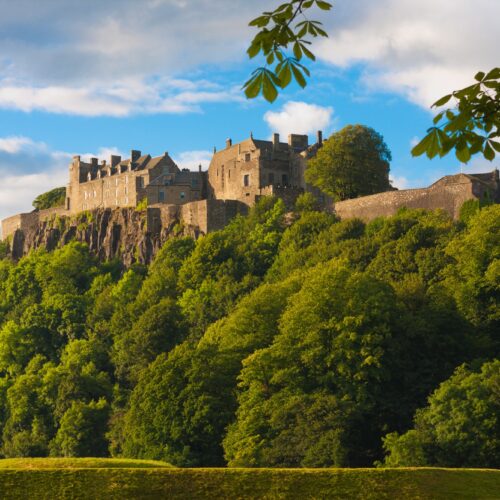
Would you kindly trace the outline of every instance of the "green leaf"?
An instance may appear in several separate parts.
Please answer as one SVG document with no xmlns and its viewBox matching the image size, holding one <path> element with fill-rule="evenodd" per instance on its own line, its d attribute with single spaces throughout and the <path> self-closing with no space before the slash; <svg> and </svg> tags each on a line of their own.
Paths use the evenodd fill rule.
<svg viewBox="0 0 500 500">
<path fill-rule="evenodd" d="M 444 110 L 443 112 L 441 112 L 437 115 L 434 117 L 433 122 L 435 124 L 436 124 L 440 121 L 444 114 Z"/>
<path fill-rule="evenodd" d="M 500 68 L 496 67 L 498 68 L 493 68 L 493 69 L 489 71 L 484 79 L 485 80 L 500 79 Z"/>
<path fill-rule="evenodd" d="M 291 67 L 293 74 L 294 77 L 297 82 L 302 88 L 306 88 L 307 83 L 301 71 L 297 68 L 295 64 L 292 63 Z"/>
<path fill-rule="evenodd" d="M 320 9 L 329 11 L 332 7 L 332 4 L 329 3 L 321 0 L 316 0 L 316 4 Z"/>
<path fill-rule="evenodd" d="M 314 61 L 316 60 L 316 58 L 314 54 L 303 44 L 301 44 L 301 46 L 302 50 L 305 55 L 305 56 Z"/>
<path fill-rule="evenodd" d="M 483 79 L 485 75 L 485 73 L 483 72 L 478 72 L 475 76 L 474 78 L 478 81 L 481 82 Z"/>
<path fill-rule="evenodd" d="M 261 90 L 262 84 L 263 73 L 259 72 L 245 83 L 243 87 L 245 92 L 246 97 L 250 99 L 257 97 Z"/>
<path fill-rule="evenodd" d="M 299 43 L 297 41 L 294 45 L 293 50 L 294 55 L 297 60 L 300 60 L 302 57 L 302 49 Z"/>
<path fill-rule="evenodd" d="M 444 96 L 435 102 L 431 107 L 438 107 L 442 106 L 448 102 L 451 99 L 452 95 L 453 94 L 449 94 Z"/>
<path fill-rule="evenodd" d="M 419 156 L 425 153 L 432 139 L 432 135 L 433 134 L 429 133 L 416 145 L 415 145 L 411 151 L 412 156 Z"/>
<path fill-rule="evenodd" d="M 456 156 L 459 161 L 463 163 L 467 163 L 470 159 L 471 155 L 469 148 L 466 146 L 461 149 L 456 149 Z"/>
<path fill-rule="evenodd" d="M 279 79 L 280 79 L 281 84 L 281 88 L 285 88 L 286 87 L 290 84 L 292 76 L 290 65 L 287 61 L 286 63 L 282 65 L 279 71 L 277 69 L 277 74 Z"/>
<path fill-rule="evenodd" d="M 495 158 L 495 152 L 493 148 L 491 147 L 490 142 L 491 141 L 487 141 L 483 152 L 484 157 L 488 160 L 491 161 Z"/>
<path fill-rule="evenodd" d="M 495 151 L 500 153 L 500 143 L 495 141 L 491 141 L 490 139 L 489 143 L 493 148 Z"/>
<path fill-rule="evenodd" d="M 275 101 L 278 95 L 278 93 L 274 79 L 270 75 L 268 70 L 263 74 L 263 78 L 262 93 L 264 97 L 267 101 L 271 103 Z"/>
<path fill-rule="evenodd" d="M 247 53 L 250 58 L 254 58 L 260 51 L 261 48 L 260 44 L 256 44 L 252 43 L 247 50 Z"/>
</svg>

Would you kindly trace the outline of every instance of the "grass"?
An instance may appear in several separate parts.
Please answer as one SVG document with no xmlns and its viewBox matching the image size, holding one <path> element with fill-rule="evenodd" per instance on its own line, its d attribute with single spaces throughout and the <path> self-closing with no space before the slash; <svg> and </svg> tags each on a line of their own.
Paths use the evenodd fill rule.
<svg viewBox="0 0 500 500">
<path fill-rule="evenodd" d="M 500 470 L 419 468 L 393 469 L 178 469 L 161 462 L 132 460 L 98 459 L 14 459 L 0 461 L 0 499 L 34 498 L 39 499 L 152 499 L 162 498 L 187 499 L 354 499 L 431 499 L 435 500 L 448 499 L 500 499 Z"/>
</svg>

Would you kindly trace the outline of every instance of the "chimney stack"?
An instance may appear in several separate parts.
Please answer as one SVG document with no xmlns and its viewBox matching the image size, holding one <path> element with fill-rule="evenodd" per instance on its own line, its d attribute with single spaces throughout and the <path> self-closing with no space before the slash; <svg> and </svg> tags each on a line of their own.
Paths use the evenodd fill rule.
<svg viewBox="0 0 500 500">
<path fill-rule="evenodd" d="M 318 145 L 322 145 L 323 141 L 322 131 L 317 131 L 317 143 Z"/>
<path fill-rule="evenodd" d="M 121 156 L 117 155 L 111 155 L 110 162 L 111 162 L 111 166 L 114 167 L 118 165 L 121 161 Z"/>
<path fill-rule="evenodd" d="M 273 141 L 273 147 L 276 149 L 278 147 L 280 140 L 279 135 L 278 133 L 274 133 L 272 143 Z"/>
<path fill-rule="evenodd" d="M 141 155 L 141 151 L 137 150 L 131 150 L 130 158 L 132 162 L 136 162 L 140 157 Z"/>
<path fill-rule="evenodd" d="M 202 166 L 203 165 L 199 164 L 198 169 L 199 173 L 203 172 L 202 171 Z"/>
<path fill-rule="evenodd" d="M 91 160 L 91 165 L 93 168 L 97 168 L 98 164 L 98 159 L 94 157 L 92 157 Z"/>
<path fill-rule="evenodd" d="M 226 140 L 226 148 L 230 148 L 232 145 L 232 140 L 233 139 L 229 138 L 227 139 Z"/>
</svg>

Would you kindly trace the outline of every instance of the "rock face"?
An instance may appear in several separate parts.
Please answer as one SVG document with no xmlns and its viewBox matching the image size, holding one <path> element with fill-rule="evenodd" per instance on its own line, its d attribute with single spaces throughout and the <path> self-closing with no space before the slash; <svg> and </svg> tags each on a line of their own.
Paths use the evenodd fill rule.
<svg viewBox="0 0 500 500">
<path fill-rule="evenodd" d="M 74 217 L 55 217 L 46 221 L 41 221 L 34 227 L 27 229 L 18 229 L 13 233 L 11 243 L 11 254 L 14 259 L 18 259 L 33 249 L 44 247 L 49 251 L 62 246 L 73 240 L 86 243 L 91 251 L 101 260 L 119 258 L 126 267 L 136 262 L 148 264 L 157 252 L 170 236 L 181 234 L 190 234 L 189 228 L 180 229 L 176 218 L 163 219 L 161 224 L 156 226 L 154 231 L 148 230 L 148 214 L 145 210 L 141 212 L 131 208 L 120 209 L 98 209 L 91 212 L 84 212 Z"/>
</svg>

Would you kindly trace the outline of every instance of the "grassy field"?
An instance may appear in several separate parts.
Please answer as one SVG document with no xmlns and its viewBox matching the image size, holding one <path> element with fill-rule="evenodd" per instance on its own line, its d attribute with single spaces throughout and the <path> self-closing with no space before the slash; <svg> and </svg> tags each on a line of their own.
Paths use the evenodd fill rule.
<svg viewBox="0 0 500 500">
<path fill-rule="evenodd" d="M 415 469 L 178 469 L 161 462 L 131 460 L 81 459 L 10 459 L 0 461 L 0 499 L 157 499 L 161 498 L 198 499 L 245 499 L 249 498 L 278 499 L 397 499 L 500 499 L 500 470 L 446 469 L 419 468 Z"/>
</svg>

